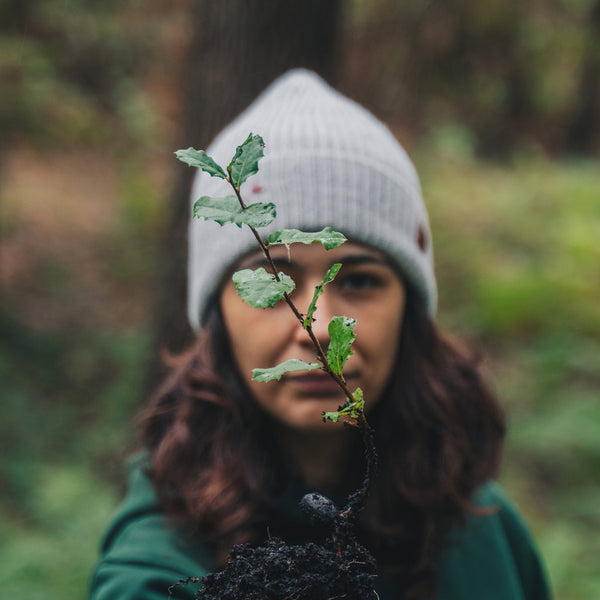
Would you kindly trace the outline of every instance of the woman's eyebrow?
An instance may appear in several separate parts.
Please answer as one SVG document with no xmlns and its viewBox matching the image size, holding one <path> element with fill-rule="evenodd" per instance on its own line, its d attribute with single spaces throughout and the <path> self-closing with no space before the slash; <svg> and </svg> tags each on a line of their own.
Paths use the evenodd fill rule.
<svg viewBox="0 0 600 600">
<path fill-rule="evenodd" d="M 335 261 L 349 266 L 355 265 L 370 264 L 376 264 L 388 266 L 391 266 L 391 262 L 385 257 L 375 256 L 371 254 L 352 254 Z"/>
</svg>

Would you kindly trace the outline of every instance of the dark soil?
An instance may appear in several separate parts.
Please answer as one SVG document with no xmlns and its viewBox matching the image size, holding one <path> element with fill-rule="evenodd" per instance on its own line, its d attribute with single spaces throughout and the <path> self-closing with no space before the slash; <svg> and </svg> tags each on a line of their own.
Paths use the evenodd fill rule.
<svg viewBox="0 0 600 600">
<path fill-rule="evenodd" d="M 244 545 L 234 546 L 224 571 L 209 574 L 200 580 L 203 586 L 196 595 L 199 600 L 302 600 L 330 600 L 334 599 L 355 600 L 365 600 L 378 598 L 373 589 L 376 567 L 375 558 L 361 545 L 347 546 L 341 549 L 341 557 L 332 543 L 327 547 L 310 542 L 303 545 L 289 545 L 278 539 L 271 539 L 266 545 L 254 548 Z"/>
<path fill-rule="evenodd" d="M 331 534 L 322 545 L 311 542 L 300 545 L 290 545 L 277 538 L 270 539 L 264 546 L 237 545 L 233 548 L 224 569 L 200 578 L 190 578 L 176 584 L 200 583 L 201 587 L 196 594 L 198 600 L 374 600 L 379 598 L 373 587 L 378 565 L 370 552 L 356 541 L 354 531 L 355 518 L 362 510 L 371 479 L 376 467 L 377 459 L 372 430 L 366 425 L 362 430 L 367 466 L 363 486 L 349 496 L 347 505 L 340 511 L 328 497 L 313 492 L 305 495 L 300 502 L 301 511 L 314 523 L 324 526 Z"/>
</svg>

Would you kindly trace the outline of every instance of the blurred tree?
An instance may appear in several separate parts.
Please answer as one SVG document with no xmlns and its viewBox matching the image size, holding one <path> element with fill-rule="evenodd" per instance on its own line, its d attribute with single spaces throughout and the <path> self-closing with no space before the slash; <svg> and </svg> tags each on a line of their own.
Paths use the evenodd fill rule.
<svg viewBox="0 0 600 600">
<path fill-rule="evenodd" d="M 277 0 L 203 0 L 191 3 L 189 16 L 193 29 L 193 37 L 183 75 L 184 107 L 182 130 L 178 147 L 206 147 L 216 133 L 251 102 L 273 79 L 290 68 L 302 66 L 315 70 L 331 81 L 334 72 L 336 43 L 340 17 L 340 0 L 307 0 L 288 2 Z M 194 171 L 179 162 L 171 202 L 171 213 L 162 241 L 164 262 L 156 308 L 154 353 L 150 360 L 145 391 L 147 395 L 163 377 L 165 372 L 160 355 L 163 350 L 179 352 L 191 341 L 192 335 L 186 317 L 186 233 L 189 216 L 189 197 Z"/>
<path fill-rule="evenodd" d="M 588 21 L 588 28 L 584 54 L 577 97 L 573 107 L 571 120 L 568 125 L 565 143 L 566 150 L 574 154 L 586 155 L 593 152 L 595 140 L 594 136 L 600 127 L 600 1 L 596 1 L 590 10 Z"/>
<path fill-rule="evenodd" d="M 600 140 L 599 91 L 600 85 L 598 0 L 540 0 L 531 4 L 515 0 L 417 0 L 409 2 L 355 0 L 342 45 L 342 77 L 345 91 L 383 116 L 395 126 L 419 138 L 447 124 L 457 125 L 471 135 L 475 152 L 488 158 L 505 159 L 518 149 L 540 149 L 557 154 L 575 151 L 589 155 L 597 151 Z"/>
</svg>

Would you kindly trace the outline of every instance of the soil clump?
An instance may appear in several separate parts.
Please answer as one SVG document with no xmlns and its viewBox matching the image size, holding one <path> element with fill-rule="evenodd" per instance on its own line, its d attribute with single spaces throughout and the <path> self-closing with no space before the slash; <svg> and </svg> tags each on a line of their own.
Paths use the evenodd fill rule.
<svg viewBox="0 0 600 600">
<path fill-rule="evenodd" d="M 289 545 L 277 538 L 268 541 L 266 545 L 253 548 L 248 545 L 237 545 L 232 550 L 224 571 L 209 574 L 199 580 L 203 586 L 195 596 L 200 600 L 292 600 L 329 600 L 333 598 L 348 600 L 365 600 L 378 598 L 373 588 L 373 581 L 376 576 L 376 561 L 368 550 L 357 544 L 348 545 L 338 551 L 333 542 L 322 545 L 311 542 L 301 545 Z"/>
</svg>

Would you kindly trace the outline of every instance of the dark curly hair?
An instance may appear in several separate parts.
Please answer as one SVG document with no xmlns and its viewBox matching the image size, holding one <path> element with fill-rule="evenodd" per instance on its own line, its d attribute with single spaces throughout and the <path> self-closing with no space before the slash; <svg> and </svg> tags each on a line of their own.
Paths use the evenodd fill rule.
<svg viewBox="0 0 600 600">
<path fill-rule="evenodd" d="M 369 414 L 379 452 L 379 468 L 359 524 L 360 540 L 373 551 L 383 569 L 396 579 L 407 598 L 434 589 L 436 582 L 436 561 L 450 528 L 461 523 L 467 511 L 476 511 L 469 503 L 474 490 L 498 473 L 505 427 L 503 411 L 482 377 L 479 358 L 438 330 L 414 292 L 407 288 L 407 298 L 396 367 L 384 395 Z M 173 372 L 141 415 L 142 439 L 150 453 L 151 475 L 166 513 L 193 524 L 213 546 L 222 561 L 234 543 L 264 541 L 266 531 L 277 533 L 277 517 L 274 500 L 291 472 L 281 463 L 269 420 L 253 400 L 235 369 L 218 301 L 212 301 L 203 330 L 192 349 L 172 361 Z M 361 482 L 350 469 L 346 477 L 347 488 Z M 360 463 L 360 446 L 356 457 Z"/>
</svg>

